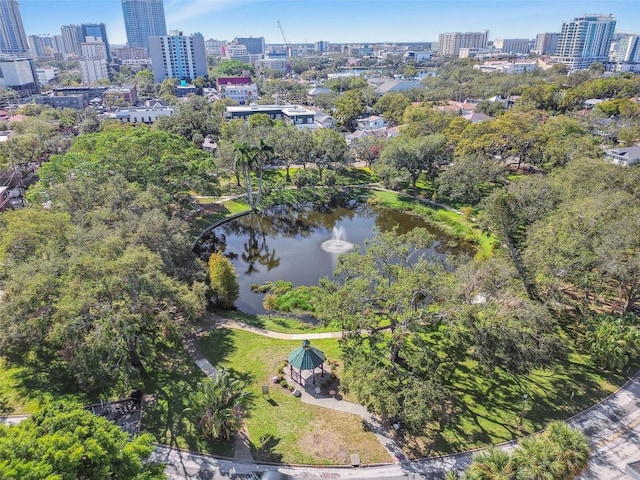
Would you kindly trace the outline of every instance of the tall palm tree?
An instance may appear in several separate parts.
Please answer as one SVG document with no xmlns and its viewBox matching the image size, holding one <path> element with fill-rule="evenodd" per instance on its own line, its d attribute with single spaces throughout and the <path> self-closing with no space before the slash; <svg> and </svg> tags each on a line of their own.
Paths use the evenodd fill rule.
<svg viewBox="0 0 640 480">
<path fill-rule="evenodd" d="M 237 172 L 242 171 L 244 178 L 245 187 L 247 195 L 247 200 L 251 208 L 255 210 L 255 206 L 253 198 L 253 190 L 251 174 L 255 161 L 255 148 L 246 142 L 234 143 L 234 150 L 235 154 L 234 163 L 234 170 Z"/>
<path fill-rule="evenodd" d="M 261 137 L 257 145 L 253 146 L 255 165 L 258 175 L 258 190 L 256 204 L 259 205 L 261 201 L 263 186 L 263 174 L 265 163 L 272 155 L 274 151 L 273 146 L 268 145 Z"/>
<path fill-rule="evenodd" d="M 515 477 L 515 466 L 510 454 L 495 447 L 491 447 L 474 457 L 474 461 L 466 473 L 466 480 L 513 480 Z"/>
<path fill-rule="evenodd" d="M 199 418 L 198 424 L 206 436 L 213 439 L 224 438 L 228 440 L 238 431 L 241 425 L 241 412 L 251 404 L 251 393 L 245 390 L 245 383 L 233 377 L 230 372 L 223 369 L 218 371 L 212 378 L 208 378 L 201 382 L 199 390 L 190 395 L 191 409 Z"/>
<path fill-rule="evenodd" d="M 564 469 L 564 473 L 561 478 L 569 480 L 574 478 L 582 472 L 587 466 L 590 454 L 589 444 L 587 438 L 582 431 L 573 428 L 562 422 L 559 421 L 549 424 L 544 435 L 555 445 L 555 456 L 562 462 Z"/>
</svg>

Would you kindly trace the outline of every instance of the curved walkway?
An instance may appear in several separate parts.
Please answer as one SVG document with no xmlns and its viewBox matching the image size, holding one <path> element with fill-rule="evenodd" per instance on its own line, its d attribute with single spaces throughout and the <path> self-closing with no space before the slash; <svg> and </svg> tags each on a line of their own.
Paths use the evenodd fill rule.
<svg viewBox="0 0 640 480">
<path fill-rule="evenodd" d="M 412 461 L 405 461 L 401 448 L 389 434 L 387 429 L 362 406 L 318 394 L 308 389 L 302 392 L 302 401 L 324 407 L 355 414 L 364 419 L 397 463 L 393 465 L 365 467 L 356 469 L 311 467 L 261 466 L 250 462 L 231 463 L 193 452 L 170 451 L 161 446 L 156 453 L 156 460 L 167 462 L 170 478 L 230 478 L 226 475 L 232 474 L 239 478 L 252 472 L 276 469 L 299 478 L 312 479 L 336 479 L 415 478 L 444 479 L 447 471 L 463 471 L 471 462 L 474 451 Z M 588 470 L 578 478 L 584 480 L 608 479 L 612 480 L 633 478 L 625 473 L 626 464 L 640 460 L 640 370 L 617 391 L 601 402 L 567 420 L 568 424 L 582 430 L 589 437 L 592 453 Z M 217 328 L 235 328 L 272 338 L 292 340 L 341 338 L 342 332 L 292 334 L 269 331 L 265 329 L 248 325 L 213 314 L 209 316 L 209 323 L 199 332 L 208 331 Z M 208 374 L 215 370 L 196 347 L 193 338 L 187 341 L 189 352 L 200 367 Z M 502 444 L 500 448 L 511 449 L 517 441 Z M 193 477 L 194 468 L 200 473 Z M 204 471 L 209 472 L 202 477 Z M 214 471 L 222 475 L 218 477 Z"/>
</svg>

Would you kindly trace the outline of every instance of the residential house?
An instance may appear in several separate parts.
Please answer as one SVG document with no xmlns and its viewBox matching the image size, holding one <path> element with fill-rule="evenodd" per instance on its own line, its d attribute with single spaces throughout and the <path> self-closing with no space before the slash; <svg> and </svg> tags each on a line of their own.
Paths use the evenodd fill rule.
<svg viewBox="0 0 640 480">
<path fill-rule="evenodd" d="M 359 119 L 357 121 L 357 125 L 359 130 L 369 131 L 374 130 L 378 130 L 384 128 L 386 125 L 384 121 L 383 117 L 374 115 L 372 115 L 365 118 Z"/>
<path fill-rule="evenodd" d="M 605 150 L 605 159 L 616 165 L 621 165 L 630 167 L 640 163 L 640 145 L 633 145 L 635 146 Z"/>
</svg>

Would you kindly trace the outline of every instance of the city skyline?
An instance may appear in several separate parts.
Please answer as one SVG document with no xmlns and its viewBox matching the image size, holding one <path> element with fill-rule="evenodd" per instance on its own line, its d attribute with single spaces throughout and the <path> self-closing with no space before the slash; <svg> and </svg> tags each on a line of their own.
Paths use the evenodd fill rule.
<svg viewBox="0 0 640 480">
<path fill-rule="evenodd" d="M 312 43 L 323 39 L 332 43 L 437 41 L 440 33 L 489 30 L 489 39 L 504 38 L 535 38 L 537 33 L 559 32 L 564 22 L 584 14 L 612 14 L 618 19 L 617 30 L 640 33 L 640 3 L 635 0 L 589 1 L 566 0 L 562 1 L 507 0 L 495 1 L 486 0 L 438 2 L 430 0 L 401 0 L 393 3 L 380 0 L 330 0 L 322 1 L 300 0 L 165 0 L 165 14 L 168 31 L 178 29 L 187 34 L 199 32 L 206 38 L 231 40 L 235 37 L 264 36 L 266 43 L 283 43 L 276 21 L 280 21 L 289 43 Z M 126 37 L 121 0 L 19 0 L 26 34 L 59 34 L 62 24 L 105 22 L 110 42 L 114 44 L 126 44 Z"/>
</svg>

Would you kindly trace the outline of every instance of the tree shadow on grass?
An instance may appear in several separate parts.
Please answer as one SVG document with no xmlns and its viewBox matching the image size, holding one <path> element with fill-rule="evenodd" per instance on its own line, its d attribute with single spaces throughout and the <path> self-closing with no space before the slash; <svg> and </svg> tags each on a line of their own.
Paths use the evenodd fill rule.
<svg viewBox="0 0 640 480">
<path fill-rule="evenodd" d="M 275 452 L 275 449 L 280 442 L 280 438 L 275 437 L 271 434 L 267 434 L 262 437 L 257 445 L 252 442 L 251 447 L 252 453 L 255 460 L 265 462 L 282 463 L 283 459 L 283 455 Z"/>
<path fill-rule="evenodd" d="M 67 364 L 56 354 L 51 352 L 28 352 L 18 358 L 7 358 L 9 366 L 16 366 L 20 371 L 14 374 L 15 388 L 19 395 L 24 398 L 45 400 L 52 398 L 60 399 L 64 398 L 73 399 L 86 403 L 98 400 L 101 396 L 99 392 L 89 394 L 81 392 Z"/>
<path fill-rule="evenodd" d="M 231 456 L 233 451 L 233 441 L 212 441 L 207 439 L 198 427 L 195 412 L 191 411 L 190 395 L 198 390 L 199 383 L 206 377 L 184 350 L 167 348 L 161 350 L 154 364 L 154 368 L 142 377 L 143 391 L 156 396 L 157 401 L 155 406 L 145 410 L 142 422 L 142 430 L 151 433 L 158 442 L 177 447 L 227 456 Z"/>
<path fill-rule="evenodd" d="M 221 328 L 210 331 L 199 339 L 199 349 L 205 357 L 213 366 L 217 366 L 223 363 L 236 349 L 234 341 L 234 332 L 230 329 L 219 329 Z"/>
</svg>

